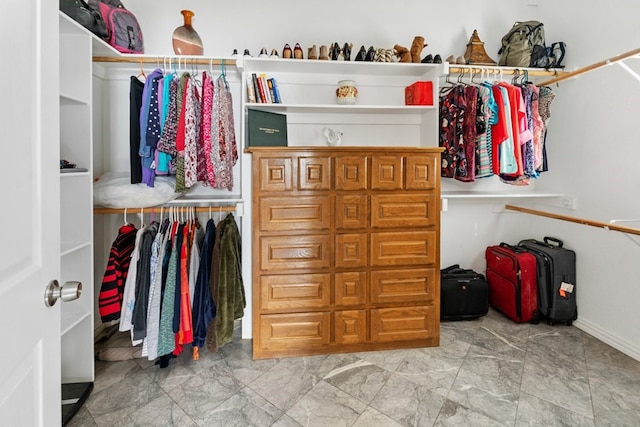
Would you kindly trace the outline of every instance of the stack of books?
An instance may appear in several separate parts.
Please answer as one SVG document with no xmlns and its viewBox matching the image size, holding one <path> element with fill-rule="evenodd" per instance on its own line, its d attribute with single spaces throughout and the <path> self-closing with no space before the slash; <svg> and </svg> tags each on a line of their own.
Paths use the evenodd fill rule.
<svg viewBox="0 0 640 427">
<path fill-rule="evenodd" d="M 264 74 L 257 75 L 256 73 L 252 73 L 251 79 L 247 79 L 247 87 L 248 103 L 282 103 L 282 102 L 276 81 L 274 78 L 269 78 Z"/>
</svg>

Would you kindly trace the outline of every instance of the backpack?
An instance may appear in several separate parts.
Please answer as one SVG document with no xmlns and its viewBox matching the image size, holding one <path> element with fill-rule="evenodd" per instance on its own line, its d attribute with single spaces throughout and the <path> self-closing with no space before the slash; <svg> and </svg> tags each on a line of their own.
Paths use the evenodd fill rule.
<svg viewBox="0 0 640 427">
<path fill-rule="evenodd" d="M 523 22 L 516 22 L 510 30 L 501 38 L 501 47 L 499 51 L 500 57 L 499 66 L 550 68 L 549 58 L 545 42 L 544 27 L 543 23 L 536 21 L 525 21 Z"/>
<path fill-rule="evenodd" d="M 89 5 L 95 10 L 99 11 L 105 21 L 107 29 L 107 36 L 104 40 L 121 53 L 144 53 L 143 36 L 140 26 L 134 14 L 125 8 L 120 0 L 88 0 Z"/>
</svg>

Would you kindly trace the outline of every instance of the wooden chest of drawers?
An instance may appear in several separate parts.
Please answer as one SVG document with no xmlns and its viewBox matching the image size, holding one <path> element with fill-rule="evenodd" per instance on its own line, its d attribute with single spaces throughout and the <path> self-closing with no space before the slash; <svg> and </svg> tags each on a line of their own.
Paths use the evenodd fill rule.
<svg viewBox="0 0 640 427">
<path fill-rule="evenodd" d="M 430 346 L 439 346 L 439 311 L 440 183 L 439 170 L 440 148 L 307 147 L 267 148 L 251 148 L 253 172 L 253 354 L 255 359 L 275 357 Z"/>
</svg>

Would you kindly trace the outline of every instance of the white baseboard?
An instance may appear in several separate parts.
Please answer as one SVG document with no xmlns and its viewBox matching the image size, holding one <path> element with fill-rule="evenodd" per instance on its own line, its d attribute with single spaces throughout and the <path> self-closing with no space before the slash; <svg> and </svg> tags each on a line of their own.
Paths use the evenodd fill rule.
<svg viewBox="0 0 640 427">
<path fill-rule="evenodd" d="M 578 319 L 572 323 L 574 326 L 600 340 L 636 360 L 640 361 L 640 348 L 633 344 L 626 341 L 606 330 L 587 320 L 582 319 Z"/>
</svg>

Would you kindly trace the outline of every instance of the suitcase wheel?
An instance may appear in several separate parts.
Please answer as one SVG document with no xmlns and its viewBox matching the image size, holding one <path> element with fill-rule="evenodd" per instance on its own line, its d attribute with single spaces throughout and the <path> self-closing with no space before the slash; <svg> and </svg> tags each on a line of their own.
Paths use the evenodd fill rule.
<svg viewBox="0 0 640 427">
<path fill-rule="evenodd" d="M 569 320 L 565 322 L 566 326 L 571 326 L 572 324 L 572 320 Z"/>
</svg>

